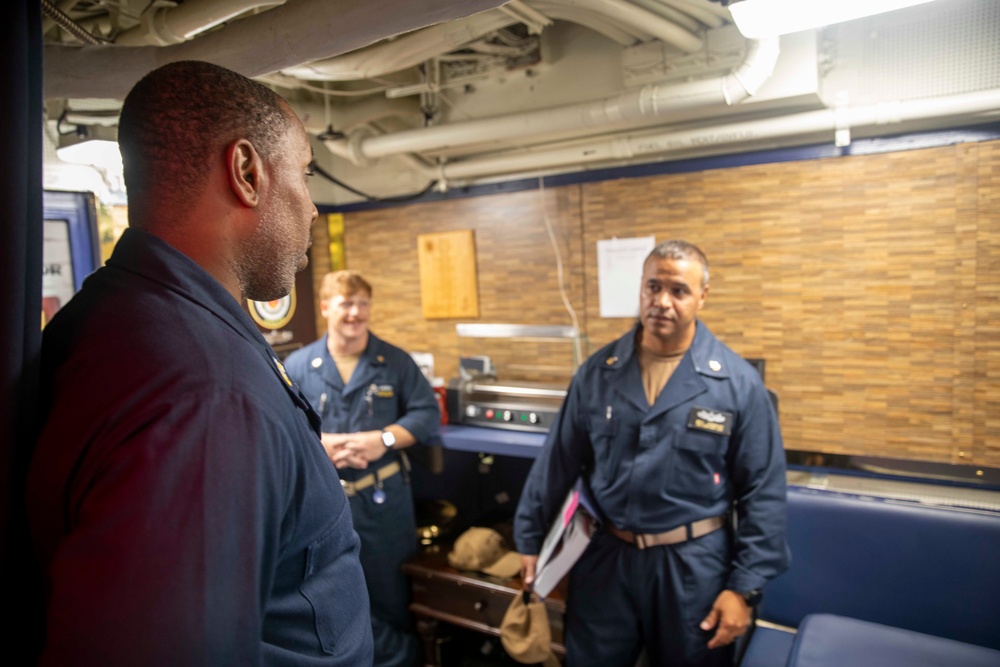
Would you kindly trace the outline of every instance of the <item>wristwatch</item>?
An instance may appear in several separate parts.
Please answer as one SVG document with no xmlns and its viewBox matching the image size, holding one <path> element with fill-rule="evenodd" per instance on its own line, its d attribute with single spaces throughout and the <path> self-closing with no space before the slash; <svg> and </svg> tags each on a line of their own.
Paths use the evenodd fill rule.
<svg viewBox="0 0 1000 667">
<path fill-rule="evenodd" d="M 762 591 L 758 589 L 747 591 L 736 591 L 744 600 L 748 606 L 753 607 L 757 606 L 760 602 L 762 597 Z"/>
<path fill-rule="evenodd" d="M 393 433 L 390 431 L 383 429 L 381 435 L 382 441 L 386 448 L 392 448 L 396 443 L 396 439 Z"/>
</svg>

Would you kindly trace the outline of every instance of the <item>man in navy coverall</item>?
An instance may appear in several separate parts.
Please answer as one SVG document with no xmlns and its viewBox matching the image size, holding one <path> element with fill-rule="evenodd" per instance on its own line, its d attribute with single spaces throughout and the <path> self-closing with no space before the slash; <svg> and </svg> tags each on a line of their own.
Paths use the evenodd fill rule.
<svg viewBox="0 0 1000 667">
<path fill-rule="evenodd" d="M 375 336 L 369 329 L 373 287 L 356 271 L 340 271 L 326 275 L 320 288 L 321 313 L 327 320 L 327 335 L 287 357 L 286 367 L 322 419 L 322 440 L 330 459 L 337 468 L 350 501 L 355 527 L 361 539 L 361 557 L 371 602 L 371 619 L 377 667 L 415 666 L 418 655 L 418 639 L 410 629 L 409 582 L 401 570 L 402 564 L 416 553 L 417 541 L 413 499 L 408 478 L 408 462 L 402 449 L 427 440 L 437 429 L 441 418 L 433 390 L 409 354 Z"/>
<path fill-rule="evenodd" d="M 268 301 L 290 293 L 296 272 L 305 268 L 311 223 L 318 216 L 306 186 L 312 155 L 305 130 L 288 105 L 268 88 L 216 65 L 191 61 L 168 64 L 150 73 L 126 96 L 118 132 L 129 199 L 129 225 L 108 261 L 44 329 L 42 359 L 42 428 L 28 478 L 28 508 L 34 541 L 47 586 L 47 623 L 42 665 L 321 665 L 353 667 L 372 663 L 372 647 L 367 596 L 347 499 L 319 439 L 319 420 L 240 304 L 244 298 Z"/>
<path fill-rule="evenodd" d="M 765 582 L 787 568 L 784 452 L 775 412 L 758 372 L 712 335 L 696 318 L 709 290 L 708 261 L 698 248 L 681 240 L 657 244 L 644 263 L 640 297 L 640 321 L 629 333 L 598 351 L 576 373 L 559 416 L 529 474 L 515 517 L 515 535 L 526 585 L 533 583 L 539 548 L 568 491 L 581 475 L 588 484 L 603 523 L 570 574 L 566 626 L 568 667 L 632 667 L 644 647 L 651 666 L 731 665 L 734 640 L 745 633 L 751 621 L 751 607 Z"/>
</svg>

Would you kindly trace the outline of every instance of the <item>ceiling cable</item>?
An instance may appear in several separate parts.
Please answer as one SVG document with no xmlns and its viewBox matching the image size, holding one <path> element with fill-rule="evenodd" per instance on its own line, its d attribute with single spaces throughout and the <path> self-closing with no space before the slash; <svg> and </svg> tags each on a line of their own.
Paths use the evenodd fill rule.
<svg viewBox="0 0 1000 667">
<path fill-rule="evenodd" d="M 438 184 L 438 180 L 433 180 L 421 191 L 413 194 L 381 198 L 373 196 L 356 189 L 340 180 L 327 172 L 314 162 L 311 166 L 314 172 L 338 186 L 369 201 L 390 203 L 411 201 L 419 198 L 429 192 Z"/>
<path fill-rule="evenodd" d="M 99 36 L 93 35 L 73 20 L 70 16 L 66 14 L 48 0 L 41 0 L 41 8 L 43 13 L 54 21 L 59 26 L 78 39 L 86 44 L 95 45 L 110 44 L 111 41 Z"/>
</svg>

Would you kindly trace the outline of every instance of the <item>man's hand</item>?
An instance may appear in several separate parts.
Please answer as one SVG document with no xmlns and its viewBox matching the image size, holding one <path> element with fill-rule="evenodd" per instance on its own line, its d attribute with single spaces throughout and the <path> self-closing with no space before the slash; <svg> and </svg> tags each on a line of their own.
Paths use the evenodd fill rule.
<svg viewBox="0 0 1000 667">
<path fill-rule="evenodd" d="M 322 443 L 331 461 L 337 469 L 347 468 L 366 469 L 370 463 L 379 459 L 385 454 L 386 449 L 381 437 L 381 431 L 368 431 L 362 432 L 342 434 L 322 433 Z"/>
<path fill-rule="evenodd" d="M 746 633 L 751 621 L 751 610 L 742 596 L 732 590 L 723 590 L 717 597 L 709 614 L 700 624 L 702 630 L 710 630 L 717 627 L 717 631 L 708 644 L 709 650 L 730 644 L 737 638 Z"/>
<path fill-rule="evenodd" d="M 538 559 L 538 555 L 521 555 L 521 576 L 524 587 L 525 590 L 529 590 L 534 582 L 536 566 Z"/>
</svg>

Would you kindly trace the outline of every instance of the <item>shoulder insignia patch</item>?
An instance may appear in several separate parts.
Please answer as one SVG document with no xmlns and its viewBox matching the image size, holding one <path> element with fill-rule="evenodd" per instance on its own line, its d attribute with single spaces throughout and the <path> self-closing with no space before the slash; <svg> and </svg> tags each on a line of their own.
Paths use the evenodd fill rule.
<svg viewBox="0 0 1000 667">
<path fill-rule="evenodd" d="M 282 378 L 286 383 L 290 387 L 294 385 L 291 379 L 288 375 L 284 367 L 279 360 L 275 357 L 272 358 Z"/>
</svg>

